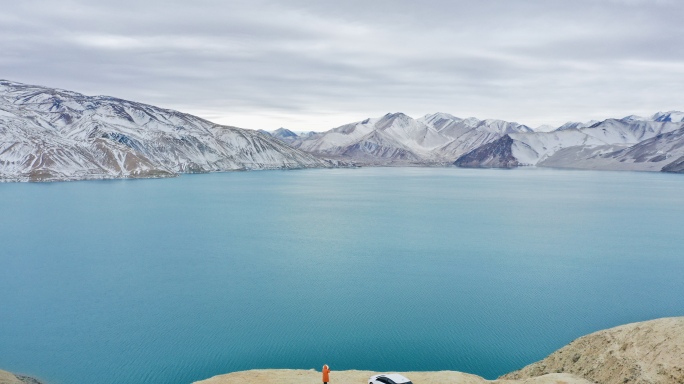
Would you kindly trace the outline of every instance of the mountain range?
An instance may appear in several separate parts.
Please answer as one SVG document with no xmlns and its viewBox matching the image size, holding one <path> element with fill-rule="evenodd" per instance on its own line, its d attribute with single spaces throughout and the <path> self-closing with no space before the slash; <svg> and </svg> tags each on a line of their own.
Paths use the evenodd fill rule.
<svg viewBox="0 0 684 384">
<path fill-rule="evenodd" d="M 623 118 L 586 122 L 569 122 L 555 129 L 545 126 L 539 131 L 517 123 L 498 120 L 463 119 L 444 113 L 437 113 L 414 119 L 402 113 L 391 113 L 381 117 L 348 124 L 320 133 L 312 132 L 300 134 L 281 128 L 268 134 L 295 148 L 323 157 L 353 162 L 360 165 L 456 165 L 462 167 L 489 168 L 508 168 L 524 166 L 588 169 L 684 172 L 684 112 L 658 112 L 650 117 L 627 116 Z"/>
<path fill-rule="evenodd" d="M 169 177 L 179 174 L 238 170 L 330 167 L 354 165 L 367 166 L 444 166 L 509 168 L 523 166 L 615 170 L 657 171 L 684 173 L 684 113 L 675 111 L 657 113 L 648 117 L 631 116 L 586 122 L 569 122 L 559 127 L 542 126 L 536 130 L 522 124 L 493 119 L 461 118 L 445 113 L 434 113 L 415 119 L 402 113 L 392 113 L 347 124 L 322 132 L 296 132 L 283 128 L 268 132 L 220 125 L 189 114 L 107 96 L 88 96 L 75 92 L 0 80 L 0 181 L 41 181 L 152 177 Z"/>
<path fill-rule="evenodd" d="M 682 172 L 684 160 L 684 113 L 675 111 L 657 113 L 649 117 L 628 116 L 620 119 L 608 119 L 588 125 L 570 123 L 550 132 L 539 132 L 508 134 L 493 142 L 475 149 L 457 159 L 454 164 L 464 167 L 495 167 L 506 168 L 518 166 L 533 166 L 584 169 L 650 171 Z"/>
<path fill-rule="evenodd" d="M 497 140 L 506 134 L 534 132 L 531 128 L 521 124 L 499 120 L 481 120 L 474 118 L 463 119 L 444 113 L 437 113 L 414 119 L 402 113 L 389 113 L 379 118 L 370 118 L 338 127 L 325 132 L 311 132 L 299 135 L 291 131 L 282 128 L 271 133 L 272 136 L 298 149 L 323 157 L 348 161 L 363 165 L 448 165 L 461 155 L 490 142 Z"/>
<path fill-rule="evenodd" d="M 219 125 L 189 114 L 106 96 L 86 96 L 75 92 L 0 80 L 0 181 L 41 181 L 153 177 L 168 177 L 183 173 L 192 173 L 237 170 L 323 167 L 331 167 L 335 164 L 291 147 L 278 140 L 251 130 Z"/>
</svg>

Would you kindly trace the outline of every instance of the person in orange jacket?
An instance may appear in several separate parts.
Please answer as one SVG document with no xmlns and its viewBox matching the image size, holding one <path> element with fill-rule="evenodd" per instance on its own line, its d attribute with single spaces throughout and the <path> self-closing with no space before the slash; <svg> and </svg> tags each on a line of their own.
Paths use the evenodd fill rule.
<svg viewBox="0 0 684 384">
<path fill-rule="evenodd" d="M 329 376 L 330 370 L 327 364 L 323 366 L 322 371 L 322 379 L 324 384 L 328 384 L 329 380 Z"/>
</svg>

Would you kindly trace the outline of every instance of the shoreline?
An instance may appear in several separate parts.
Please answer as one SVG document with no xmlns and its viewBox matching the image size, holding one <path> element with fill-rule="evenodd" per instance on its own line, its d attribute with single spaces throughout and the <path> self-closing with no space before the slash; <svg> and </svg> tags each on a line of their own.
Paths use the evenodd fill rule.
<svg viewBox="0 0 684 384">
<path fill-rule="evenodd" d="M 425 371 L 399 372 L 417 384 L 575 384 L 680 384 L 684 383 L 684 316 L 663 318 L 628 324 L 595 332 L 577 339 L 541 360 L 492 380 L 488 380 L 476 375 L 457 371 Z M 261 369 L 234 372 L 215 376 L 192 383 L 194 384 L 321 384 L 321 373 L 314 369 Z M 335 371 L 333 364 L 329 384 L 366 384 L 369 377 L 382 372 L 355 370 Z M 0 370 L 0 384 L 48 384 L 31 377 Z"/>
<path fill-rule="evenodd" d="M 418 384 L 482 384 L 486 383 L 553 384 L 585 384 L 590 383 L 613 384 L 684 384 L 684 317 L 669 317 L 623 325 L 599 331 L 583 336 L 554 352 L 542 360 L 501 376 L 495 380 L 488 380 L 473 374 L 450 371 L 398 372 Z M 315 370 L 298 370 L 275 369 L 242 371 L 218 375 L 192 384 L 321 384 L 321 373 Z M 384 372 L 350 370 L 337 372 L 331 364 L 330 384 L 365 384 L 370 376 Z"/>
<path fill-rule="evenodd" d="M 0 384 L 46 384 L 41 381 L 33 377 L 24 375 L 16 374 L 6 371 L 0 369 Z"/>
</svg>

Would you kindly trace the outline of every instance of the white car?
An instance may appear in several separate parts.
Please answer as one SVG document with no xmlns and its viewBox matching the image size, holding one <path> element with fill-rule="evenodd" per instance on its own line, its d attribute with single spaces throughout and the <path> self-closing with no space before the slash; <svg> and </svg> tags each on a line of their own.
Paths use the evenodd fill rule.
<svg viewBox="0 0 684 384">
<path fill-rule="evenodd" d="M 387 374 L 383 374 L 371 376 L 369 379 L 368 384 L 413 384 L 409 379 L 397 373 L 389 373 Z"/>
</svg>

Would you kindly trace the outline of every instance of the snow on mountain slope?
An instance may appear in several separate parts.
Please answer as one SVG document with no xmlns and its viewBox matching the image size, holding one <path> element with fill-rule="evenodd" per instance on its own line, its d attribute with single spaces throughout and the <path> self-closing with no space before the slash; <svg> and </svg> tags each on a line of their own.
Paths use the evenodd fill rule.
<svg viewBox="0 0 684 384">
<path fill-rule="evenodd" d="M 547 124 L 543 124 L 545 125 L 541 125 L 535 128 L 534 129 L 535 132 L 549 132 L 553 131 L 557 129 L 558 128 Z"/>
<path fill-rule="evenodd" d="M 348 124 L 325 132 L 301 135 L 295 140 L 287 142 L 294 147 L 315 154 L 333 158 L 346 159 L 360 164 L 377 165 L 400 165 L 413 164 L 422 165 L 450 163 L 460 155 L 479 146 L 496 140 L 507 133 L 531 132 L 531 129 L 523 125 L 497 120 L 480 120 L 473 118 L 463 119 L 444 113 L 437 113 L 414 119 L 402 113 L 389 113 L 381 117 Z"/>
<path fill-rule="evenodd" d="M 510 133 L 533 132 L 531 128 L 518 123 L 505 121 L 496 119 L 490 119 L 482 120 L 472 117 L 466 119 L 462 119 L 445 113 L 434 113 L 436 114 L 427 115 L 417 120 L 431 127 L 432 127 L 438 132 L 447 137 L 456 138 L 475 131 L 479 131 L 498 134 L 502 135 Z"/>
<path fill-rule="evenodd" d="M 509 168 L 513 166 L 535 165 L 540 161 L 548 157 L 557 151 L 570 146 L 601 145 L 607 144 L 577 130 L 529 133 L 509 134 L 491 143 L 479 147 L 459 157 L 454 164 L 459 166 L 488 168 L 495 167 Z"/>
<path fill-rule="evenodd" d="M 606 143 L 613 144 L 635 144 L 639 142 L 656 136 L 660 134 L 670 132 L 678 129 L 683 126 L 680 122 L 645 120 L 637 119 L 631 116 L 621 119 L 608 119 L 604 121 L 585 128 L 581 128 L 580 131 L 597 139 Z"/>
<path fill-rule="evenodd" d="M 650 118 L 631 116 L 620 119 L 609 119 L 583 128 L 573 128 L 567 124 L 554 131 L 542 132 L 509 134 L 511 139 L 493 146 L 482 146 L 463 156 L 455 164 L 466 164 L 470 167 L 477 167 L 477 159 L 488 159 L 480 165 L 488 168 L 495 164 L 512 164 L 509 153 L 518 165 L 534 165 L 573 168 L 643 170 L 659 171 L 679 151 L 680 146 L 684 141 L 684 135 L 675 134 L 684 127 L 678 112 L 659 113 Z M 494 149 L 506 156 L 498 161 L 491 159 L 497 155 L 490 152 Z M 502 151 L 499 145 L 510 145 L 510 150 Z M 651 160 L 640 160 L 651 154 Z"/>
<path fill-rule="evenodd" d="M 561 131 L 531 133 L 509 134 L 513 140 L 512 147 L 512 154 L 519 161 L 521 165 L 533 165 L 551 155 L 560 149 L 571 146 L 585 145 L 594 146 L 608 144 L 579 130 L 567 130 Z"/>
<path fill-rule="evenodd" d="M 396 113 L 394 114 L 387 114 L 376 123 L 376 129 L 385 133 L 405 145 L 419 152 L 423 152 L 427 155 L 430 151 L 442 145 L 449 139 L 435 129 L 402 113 Z"/>
<path fill-rule="evenodd" d="M 254 131 L 218 125 L 194 116 L 171 110 L 105 96 L 87 96 L 74 92 L 0 80 L 0 180 L 29 181 L 141 177 L 165 177 L 188 172 L 205 172 L 250 169 L 326 167 L 331 163 L 292 148 L 278 140 Z"/>
<path fill-rule="evenodd" d="M 675 172 L 675 166 L 671 164 L 684 155 L 684 128 L 675 131 L 664 133 L 630 146 L 619 145 L 595 147 L 571 147 L 562 150 L 538 164 L 541 166 L 568 168 L 597 169 L 613 170 L 666 171 Z"/>
<path fill-rule="evenodd" d="M 297 148 L 301 149 L 307 152 L 318 153 L 329 153 L 333 154 L 338 153 L 345 147 L 354 144 L 370 133 L 374 130 L 374 125 L 377 120 L 366 119 L 362 122 L 347 124 L 323 133 L 311 136 L 307 140 L 300 142 Z"/>
<path fill-rule="evenodd" d="M 378 161 L 378 159 L 388 159 L 397 164 L 419 164 L 426 160 L 410 148 L 398 141 L 387 133 L 382 131 L 375 130 L 370 133 L 354 144 L 343 148 L 338 154 L 339 156 L 352 159 L 357 162 L 368 164 L 384 164 Z"/>
<path fill-rule="evenodd" d="M 403 164 L 421 164 L 443 162 L 445 161 L 433 150 L 451 139 L 438 133 L 435 129 L 420 122 L 402 113 L 392 113 L 379 118 L 368 119 L 358 122 L 347 124 L 325 132 L 299 136 L 299 141 L 291 143 L 294 147 L 310 153 L 333 158 L 350 160 L 361 164 L 378 165 Z"/>
<path fill-rule="evenodd" d="M 276 138 L 286 143 L 290 143 L 296 141 L 299 137 L 296 133 L 288 129 L 284 128 L 281 127 L 269 133 L 271 136 Z"/>
<path fill-rule="evenodd" d="M 438 113 L 431 115 L 427 115 L 418 120 L 434 128 L 441 134 L 452 139 L 448 142 L 436 150 L 442 157 L 449 159 L 454 159 L 478 147 L 496 140 L 509 133 L 533 132 L 529 127 L 513 122 L 492 119 L 484 120 L 479 120 L 473 117 L 465 119 L 461 119 L 444 113 Z"/>
<path fill-rule="evenodd" d="M 659 112 L 653 115 L 651 119 L 654 121 L 663 122 L 671 122 L 680 123 L 684 122 L 684 112 L 674 111 L 670 111 L 668 112 Z"/>
<path fill-rule="evenodd" d="M 593 125 L 597 123 L 599 123 L 599 121 L 595 120 L 591 120 L 591 121 L 584 123 L 586 122 L 568 122 L 557 128 L 556 130 L 559 131 L 570 129 L 578 129 L 588 127 Z"/>
</svg>

